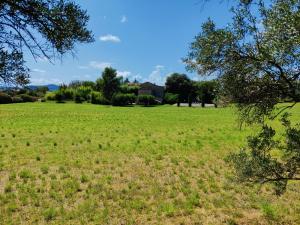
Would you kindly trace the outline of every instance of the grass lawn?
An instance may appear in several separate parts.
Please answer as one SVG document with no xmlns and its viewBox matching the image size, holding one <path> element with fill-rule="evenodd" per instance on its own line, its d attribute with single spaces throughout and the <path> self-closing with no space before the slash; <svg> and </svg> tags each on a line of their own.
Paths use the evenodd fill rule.
<svg viewBox="0 0 300 225">
<path fill-rule="evenodd" d="M 151 107 L 147 108 L 139 107 L 110 107 L 85 104 L 26 103 L 25 104 L 0 105 L 0 224 L 163 224 L 300 224 L 300 183 L 290 183 L 287 192 L 279 198 L 273 195 L 271 187 L 245 186 L 234 182 L 230 169 L 223 160 L 229 152 L 236 151 L 245 144 L 246 136 L 256 131 L 249 128 L 239 131 L 233 109 L 195 108 L 179 108 L 171 106 Z M 300 105 L 293 109 L 294 121 L 300 121 Z"/>
</svg>

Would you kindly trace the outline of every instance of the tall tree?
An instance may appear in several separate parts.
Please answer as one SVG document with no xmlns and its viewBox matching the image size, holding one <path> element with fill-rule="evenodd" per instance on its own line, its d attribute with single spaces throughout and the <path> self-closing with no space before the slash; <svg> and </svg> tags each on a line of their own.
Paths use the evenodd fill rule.
<svg viewBox="0 0 300 225">
<path fill-rule="evenodd" d="M 73 52 L 76 42 L 86 43 L 93 41 L 92 33 L 87 28 L 87 23 L 89 19 L 88 14 L 75 3 L 69 0 L 1 0 L 0 5 L 0 83 L 23 85 L 29 82 L 29 71 L 24 64 L 23 52 L 26 47 L 35 59 L 44 57 L 51 61 L 57 57 L 69 52 Z"/>
<path fill-rule="evenodd" d="M 165 84 L 167 93 L 177 94 L 178 96 L 178 100 L 177 104 L 178 108 L 180 106 L 180 102 L 188 102 L 190 92 L 193 85 L 190 79 L 185 74 L 173 73 L 169 77 L 168 76 Z"/>
<path fill-rule="evenodd" d="M 265 124 L 266 119 L 276 119 L 285 110 L 294 106 L 300 99 L 299 87 L 300 71 L 300 10 L 300 0 L 271 0 L 271 5 L 266 7 L 263 0 L 255 0 L 256 4 L 241 3 L 233 9 L 234 16 L 231 24 L 225 28 L 217 28 L 213 21 L 209 20 L 202 25 L 202 31 L 191 45 L 191 49 L 185 61 L 189 70 L 198 72 L 205 75 L 212 75 L 220 77 L 223 92 L 236 103 L 241 115 L 241 121 L 249 123 L 258 122 L 262 124 L 262 132 L 256 136 L 249 138 L 247 151 L 243 150 L 237 154 L 232 154 L 231 158 L 235 168 L 237 176 L 241 181 L 265 183 L 269 182 L 275 185 L 276 194 L 281 194 L 286 188 L 288 180 L 300 180 L 300 125 L 290 123 L 285 113 L 282 120 L 287 132 L 284 137 L 285 142 L 279 148 L 282 157 L 275 157 L 274 153 L 278 146 L 274 140 L 275 130 Z M 281 107 L 277 105 L 281 99 L 289 99 L 290 105 Z"/>
<path fill-rule="evenodd" d="M 214 101 L 216 97 L 216 93 L 217 83 L 215 80 L 210 80 L 212 81 L 203 81 L 197 82 L 197 89 L 198 95 L 202 105 L 204 108 L 206 103 L 210 104 L 214 103 Z"/>
<path fill-rule="evenodd" d="M 108 100 L 111 101 L 113 94 L 117 93 L 120 89 L 121 82 L 121 78 L 119 77 L 117 77 L 117 71 L 114 69 L 110 67 L 106 68 L 105 68 L 102 74 L 102 77 L 97 80 L 96 82 L 96 86 L 98 90 L 102 92 L 104 97 Z"/>
</svg>

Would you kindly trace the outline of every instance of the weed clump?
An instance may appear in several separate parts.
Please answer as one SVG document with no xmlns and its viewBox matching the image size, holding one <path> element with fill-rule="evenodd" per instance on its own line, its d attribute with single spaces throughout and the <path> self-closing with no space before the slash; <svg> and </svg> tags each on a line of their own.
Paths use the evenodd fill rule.
<svg viewBox="0 0 300 225">
<path fill-rule="evenodd" d="M 54 220 L 57 215 L 57 211 L 53 208 L 52 207 L 50 208 L 45 210 L 43 214 L 45 219 L 45 220 L 49 222 L 49 221 Z"/>
</svg>

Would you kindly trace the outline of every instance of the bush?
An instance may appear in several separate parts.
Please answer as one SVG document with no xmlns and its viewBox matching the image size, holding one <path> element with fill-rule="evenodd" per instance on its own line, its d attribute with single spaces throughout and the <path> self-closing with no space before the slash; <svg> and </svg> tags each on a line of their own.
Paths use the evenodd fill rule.
<svg viewBox="0 0 300 225">
<path fill-rule="evenodd" d="M 26 94 L 21 94 L 20 97 L 23 101 L 24 102 L 33 102 L 37 101 L 37 98 Z"/>
<path fill-rule="evenodd" d="M 95 92 L 95 91 L 91 93 L 91 103 L 94 104 L 109 105 L 110 103 L 107 99 L 106 100 L 100 92 Z"/>
<path fill-rule="evenodd" d="M 4 93 L 0 93 L 0 104 L 8 104 L 12 103 L 12 99 L 8 94 Z"/>
<path fill-rule="evenodd" d="M 125 106 L 131 104 L 133 104 L 136 100 L 136 96 L 133 94 L 122 94 L 121 93 L 113 95 L 112 100 L 112 105 L 117 106 Z"/>
<path fill-rule="evenodd" d="M 137 86 L 130 86 L 126 84 L 122 85 L 120 88 L 120 92 L 126 94 L 133 94 L 138 95 L 139 86 L 135 85 Z"/>
<path fill-rule="evenodd" d="M 83 98 L 84 101 L 90 99 L 91 94 L 92 90 L 90 87 L 87 87 L 81 86 L 77 88 L 75 94 L 81 96 L 79 97 Z"/>
<path fill-rule="evenodd" d="M 62 92 L 64 96 L 64 99 L 67 100 L 73 100 L 75 93 L 74 95 L 74 90 L 69 88 L 65 88 L 67 89 L 63 89 Z"/>
<path fill-rule="evenodd" d="M 155 105 L 156 104 L 155 97 L 152 95 L 139 95 L 137 100 L 137 104 L 147 106 L 151 105 Z"/>
<path fill-rule="evenodd" d="M 77 102 L 79 104 L 84 102 L 86 100 L 82 97 L 81 96 L 80 94 L 76 92 L 74 96 L 74 100 L 76 104 Z"/>
<path fill-rule="evenodd" d="M 57 100 L 55 98 L 55 93 L 53 92 L 48 92 L 45 96 L 46 100 L 51 101 Z"/>
<path fill-rule="evenodd" d="M 166 93 L 164 97 L 164 103 L 172 105 L 173 104 L 177 103 L 178 101 L 178 99 L 179 95 L 177 94 L 170 93 Z"/>
<path fill-rule="evenodd" d="M 57 103 L 64 103 L 65 98 L 64 97 L 63 91 L 59 90 L 55 92 L 55 99 Z"/>
<path fill-rule="evenodd" d="M 12 103 L 22 103 L 23 101 L 24 100 L 20 97 L 14 96 L 16 97 L 12 97 Z"/>
</svg>

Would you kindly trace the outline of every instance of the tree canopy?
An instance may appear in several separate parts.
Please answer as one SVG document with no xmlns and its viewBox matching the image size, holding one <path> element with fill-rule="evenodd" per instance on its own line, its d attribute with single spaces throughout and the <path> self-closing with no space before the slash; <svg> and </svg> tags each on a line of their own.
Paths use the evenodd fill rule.
<svg viewBox="0 0 300 225">
<path fill-rule="evenodd" d="M 110 67 L 108 67 L 104 69 L 104 70 L 101 78 L 97 79 L 96 84 L 96 88 L 100 91 L 101 91 L 104 97 L 109 101 L 111 101 L 113 95 L 119 91 L 120 90 L 121 78 L 122 77 L 117 77 L 117 71 L 114 69 Z"/>
<path fill-rule="evenodd" d="M 217 81 L 213 80 L 209 81 L 203 81 L 197 82 L 194 84 L 198 87 L 196 87 L 197 94 L 199 97 L 200 102 L 201 100 L 202 106 L 205 106 L 205 103 L 211 104 L 214 103 L 217 95 L 216 91 L 217 87 Z"/>
<path fill-rule="evenodd" d="M 232 158 L 243 157 L 242 160 L 234 160 L 237 173 L 241 180 L 260 182 L 271 182 L 277 187 L 278 193 L 282 193 L 285 189 L 288 180 L 298 179 L 300 164 L 298 136 L 288 131 L 299 132 L 300 126 L 285 122 L 286 131 L 285 144 L 281 149 L 284 157 L 278 159 L 273 157 L 272 150 L 276 149 L 275 145 L 271 144 L 274 130 L 264 124 L 267 119 L 274 119 L 286 109 L 294 106 L 300 99 L 299 85 L 300 73 L 300 2 L 296 0 L 271 0 L 271 6 L 266 6 L 263 0 L 256 0 L 255 4 L 241 3 L 233 9 L 233 22 L 225 28 L 217 28 L 214 22 L 210 19 L 202 25 L 202 30 L 191 45 L 189 53 L 185 60 L 188 70 L 196 71 L 200 74 L 217 76 L 221 82 L 221 91 L 236 104 L 240 112 L 241 121 L 249 123 L 258 122 L 263 124 L 262 133 L 255 137 L 249 139 L 249 152 L 242 151 L 240 155 L 233 155 Z M 282 99 L 290 101 L 290 105 L 279 108 L 278 104 Z M 246 166 L 245 162 L 255 162 L 256 167 L 251 167 L 251 174 Z M 259 170 L 261 177 L 254 176 Z M 290 146 L 292 140 L 296 142 Z M 284 120 L 288 120 L 285 115 Z"/>
<path fill-rule="evenodd" d="M 29 71 L 24 64 L 23 53 L 26 47 L 35 59 L 44 57 L 51 60 L 68 52 L 74 53 L 75 44 L 79 42 L 86 43 L 93 41 L 92 33 L 87 29 L 87 25 L 89 18 L 86 12 L 80 8 L 77 4 L 72 1 L 66 0 L 2 0 L 0 3 L 0 83 L 4 83 L 18 85 L 23 85 L 29 82 Z"/>
<path fill-rule="evenodd" d="M 178 96 L 178 106 L 180 106 L 180 102 L 187 102 L 188 100 L 189 94 L 193 84 L 192 83 L 188 76 L 184 74 L 174 73 L 168 76 L 165 84 L 167 93 L 177 94 Z"/>
</svg>

